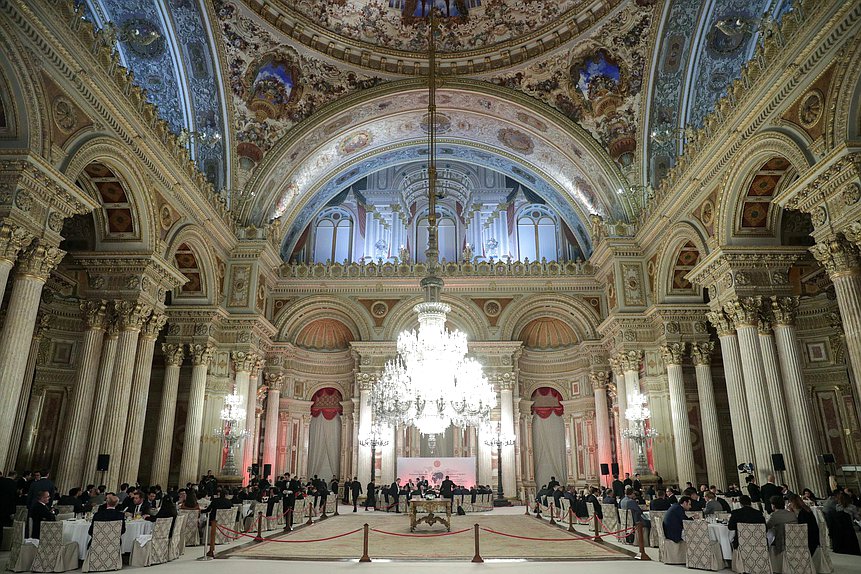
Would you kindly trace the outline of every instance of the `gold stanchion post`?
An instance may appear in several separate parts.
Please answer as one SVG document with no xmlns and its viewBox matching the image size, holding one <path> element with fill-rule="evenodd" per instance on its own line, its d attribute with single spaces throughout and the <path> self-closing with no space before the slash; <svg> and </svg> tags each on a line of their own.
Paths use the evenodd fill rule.
<svg viewBox="0 0 861 574">
<path fill-rule="evenodd" d="M 568 517 L 569 521 L 568 530 L 570 532 L 575 532 L 575 530 L 573 526 L 573 519 L 574 513 L 573 508 L 569 508 Z"/>
<path fill-rule="evenodd" d="M 262 527 L 263 515 L 262 511 L 258 511 L 257 524 L 257 539 L 262 539 Z"/>
<path fill-rule="evenodd" d="M 474 526 L 474 542 L 475 552 L 474 556 L 471 561 L 473 563 L 483 563 L 484 561 L 480 555 L 479 538 L 479 525 L 476 523 Z"/>
<path fill-rule="evenodd" d="M 651 561 L 651 559 L 646 552 L 645 547 L 644 534 L 644 530 L 642 522 L 638 522 L 636 527 L 638 540 L 639 540 L 639 554 L 638 559 L 642 561 Z"/>
<path fill-rule="evenodd" d="M 601 541 L 600 528 L 600 524 L 599 520 L 600 520 L 597 514 L 594 514 L 593 517 L 594 517 L 595 533 L 594 541 Z"/>
<path fill-rule="evenodd" d="M 210 522 L 209 541 L 208 540 L 210 549 L 207 556 L 214 558 L 215 550 L 215 536 L 218 525 L 217 521 L 214 517 Z"/>
<path fill-rule="evenodd" d="M 363 554 L 359 561 L 361 563 L 367 563 L 371 562 L 368 552 L 369 528 L 368 522 L 363 525 Z"/>
<path fill-rule="evenodd" d="M 555 505 L 552 501 L 549 506 L 550 514 L 550 519 L 549 524 L 552 525 L 556 525 L 556 522 L 554 518 L 555 512 Z"/>
</svg>

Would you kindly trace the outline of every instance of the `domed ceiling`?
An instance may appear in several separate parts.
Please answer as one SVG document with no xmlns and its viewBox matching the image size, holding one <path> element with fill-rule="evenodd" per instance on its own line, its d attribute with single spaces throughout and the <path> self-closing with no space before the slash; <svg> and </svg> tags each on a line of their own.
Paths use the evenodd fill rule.
<svg viewBox="0 0 861 574">
<path fill-rule="evenodd" d="M 549 316 L 532 320 L 521 331 L 519 340 L 523 341 L 525 347 L 538 350 L 550 350 L 570 347 L 578 342 L 578 338 L 573 329 L 561 320 Z"/>
</svg>

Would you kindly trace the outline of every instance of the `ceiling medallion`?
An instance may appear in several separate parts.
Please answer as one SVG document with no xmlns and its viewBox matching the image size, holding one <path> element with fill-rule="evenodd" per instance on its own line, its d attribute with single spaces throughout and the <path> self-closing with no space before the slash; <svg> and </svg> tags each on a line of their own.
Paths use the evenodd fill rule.
<svg viewBox="0 0 861 574">
<path fill-rule="evenodd" d="M 823 99 L 823 95 L 821 91 L 817 89 L 813 89 L 808 92 L 802 97 L 798 113 L 798 118 L 801 124 L 806 128 L 810 128 L 817 124 L 822 116 L 824 106 Z"/>
<path fill-rule="evenodd" d="M 76 109 L 74 105 L 65 97 L 59 96 L 54 99 L 52 107 L 53 117 L 55 123 L 62 132 L 68 134 L 73 131 L 78 121 Z"/>
</svg>

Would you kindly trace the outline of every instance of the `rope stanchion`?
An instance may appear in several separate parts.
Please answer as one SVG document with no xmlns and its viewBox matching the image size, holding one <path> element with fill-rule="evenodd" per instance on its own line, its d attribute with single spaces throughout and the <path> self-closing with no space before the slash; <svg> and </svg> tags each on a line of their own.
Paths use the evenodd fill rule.
<svg viewBox="0 0 861 574">
<path fill-rule="evenodd" d="M 469 529 L 465 529 L 452 532 L 447 532 L 423 534 L 416 534 L 412 533 L 408 534 L 385 531 L 377 529 L 370 529 L 374 532 L 385 535 L 401 537 L 414 538 L 442 537 L 455 535 L 470 531 Z"/>
<path fill-rule="evenodd" d="M 210 525 L 209 520 L 206 520 L 205 525 L 203 544 L 203 556 L 196 560 L 210 560 L 214 557 L 209 555 L 208 548 L 208 543 L 210 535 Z"/>
<path fill-rule="evenodd" d="M 336 496 L 335 501 L 335 505 L 334 503 L 335 509 L 333 515 L 334 516 L 339 516 L 339 502 Z"/>
<path fill-rule="evenodd" d="M 530 516 L 530 514 L 528 500 L 524 503 L 525 510 L 525 514 L 526 516 Z"/>
<path fill-rule="evenodd" d="M 563 542 L 578 541 L 591 540 L 592 536 L 557 538 L 545 538 L 531 537 L 511 534 L 482 527 L 481 530 L 494 534 L 506 537 L 524 540 L 543 542 Z M 632 527 L 630 528 L 609 533 L 607 534 L 619 534 L 623 532 L 632 532 L 636 528 Z"/>
<path fill-rule="evenodd" d="M 319 518 L 320 521 L 327 519 L 328 517 L 326 513 L 326 506 L 325 501 L 322 505 L 322 510 L 321 514 Z"/>
<path fill-rule="evenodd" d="M 269 539 L 259 538 L 255 536 L 233 530 L 219 525 L 218 527 L 222 534 L 235 540 L 242 537 L 249 538 L 259 542 L 276 543 L 290 543 L 294 544 L 299 543 L 313 543 L 329 541 L 335 539 L 345 537 L 360 532 L 361 528 L 335 535 L 316 539 L 301 540 Z M 235 538 L 226 533 L 232 533 L 237 535 Z"/>
<path fill-rule="evenodd" d="M 595 535 L 593 540 L 597 542 L 601 542 L 602 540 L 600 532 L 600 528 L 599 524 L 600 520 L 597 514 L 592 515 L 594 519 Z"/>
<path fill-rule="evenodd" d="M 569 521 L 568 528 L 568 532 L 575 532 L 575 530 L 573 526 L 573 522 L 574 512 L 572 508 L 569 508 L 568 517 L 568 523 Z"/>
<path fill-rule="evenodd" d="M 258 511 L 257 524 L 257 537 L 262 539 L 262 519 L 263 515 L 262 511 Z"/>
<path fill-rule="evenodd" d="M 312 520 L 312 516 L 314 509 L 314 508 L 313 504 L 305 506 L 308 508 L 308 518 L 306 524 L 304 525 L 309 526 L 313 524 Z"/>
<path fill-rule="evenodd" d="M 549 505 L 550 517 L 549 525 L 556 525 L 556 522 L 554 518 L 555 512 L 555 504 L 552 501 Z"/>
<path fill-rule="evenodd" d="M 475 523 L 474 526 L 474 544 L 475 552 L 474 556 L 471 561 L 473 563 L 483 563 L 484 561 L 480 555 L 479 540 L 479 524 Z"/>
<path fill-rule="evenodd" d="M 209 551 L 207 555 L 211 558 L 214 558 L 215 552 L 215 543 L 216 533 L 215 531 L 218 525 L 216 517 L 213 517 L 210 524 L 209 533 Z"/>
<path fill-rule="evenodd" d="M 371 562 L 368 552 L 369 530 L 369 524 L 365 523 L 363 526 L 363 554 L 359 561 L 361 563 L 367 563 Z"/>
<path fill-rule="evenodd" d="M 639 555 L 638 559 L 642 561 L 651 561 L 651 559 L 646 552 L 645 548 L 644 535 L 644 530 L 642 522 L 638 522 L 636 526 L 638 542 L 639 546 Z"/>
<path fill-rule="evenodd" d="M 285 513 L 285 518 L 286 516 L 284 531 L 287 532 L 292 532 L 292 526 L 294 510 L 295 509 L 289 508 Z"/>
</svg>

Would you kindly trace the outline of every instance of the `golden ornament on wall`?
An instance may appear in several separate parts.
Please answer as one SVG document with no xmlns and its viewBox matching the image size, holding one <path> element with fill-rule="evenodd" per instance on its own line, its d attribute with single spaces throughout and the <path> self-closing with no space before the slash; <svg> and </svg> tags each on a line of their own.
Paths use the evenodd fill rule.
<svg viewBox="0 0 861 574">
<path fill-rule="evenodd" d="M 806 93 L 802 98 L 798 113 L 798 118 L 801 124 L 806 128 L 810 128 L 817 124 L 822 116 L 824 105 L 824 100 L 822 92 L 816 88 Z"/>
</svg>

